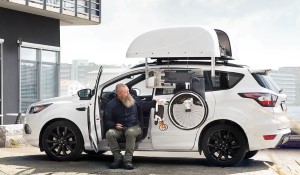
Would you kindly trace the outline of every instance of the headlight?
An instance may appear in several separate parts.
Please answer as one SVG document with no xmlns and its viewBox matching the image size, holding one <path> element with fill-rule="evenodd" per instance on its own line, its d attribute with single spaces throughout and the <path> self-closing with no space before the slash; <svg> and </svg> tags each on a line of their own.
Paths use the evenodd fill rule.
<svg viewBox="0 0 300 175">
<path fill-rule="evenodd" d="M 51 102 L 51 104 L 47 104 L 36 106 L 31 107 L 29 112 L 30 114 L 34 114 L 39 112 L 43 110 L 52 104 Z"/>
</svg>

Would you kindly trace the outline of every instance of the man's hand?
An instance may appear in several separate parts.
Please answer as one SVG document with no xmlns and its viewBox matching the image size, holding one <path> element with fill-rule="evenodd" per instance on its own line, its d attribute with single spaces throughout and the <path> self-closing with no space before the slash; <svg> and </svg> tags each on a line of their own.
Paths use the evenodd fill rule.
<svg viewBox="0 0 300 175">
<path fill-rule="evenodd" d="M 123 125 L 119 123 L 117 123 L 115 127 L 117 130 L 122 130 L 123 129 Z"/>
<path fill-rule="evenodd" d="M 163 102 L 159 99 L 156 99 L 156 101 L 157 105 L 161 105 L 162 103 Z"/>
</svg>

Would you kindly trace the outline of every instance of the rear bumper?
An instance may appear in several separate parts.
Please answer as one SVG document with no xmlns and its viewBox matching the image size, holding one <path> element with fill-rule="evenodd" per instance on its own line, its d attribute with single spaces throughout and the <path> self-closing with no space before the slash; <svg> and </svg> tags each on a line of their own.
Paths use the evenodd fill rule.
<svg viewBox="0 0 300 175">
<path fill-rule="evenodd" d="M 261 131 L 254 133 L 255 132 L 251 132 L 247 133 L 248 140 L 249 144 L 249 149 L 250 151 L 255 150 L 259 150 L 271 148 L 275 148 L 283 144 L 288 141 L 290 137 L 291 132 L 292 131 L 288 128 L 279 130 L 271 131 L 265 131 L 259 130 Z M 264 139 L 263 135 L 275 135 L 277 136 L 273 139 L 267 140 Z"/>
<path fill-rule="evenodd" d="M 276 148 L 278 148 L 282 145 L 286 143 L 290 140 L 291 133 L 286 133 L 288 134 L 284 134 L 281 138 L 277 145 L 276 144 Z"/>
</svg>

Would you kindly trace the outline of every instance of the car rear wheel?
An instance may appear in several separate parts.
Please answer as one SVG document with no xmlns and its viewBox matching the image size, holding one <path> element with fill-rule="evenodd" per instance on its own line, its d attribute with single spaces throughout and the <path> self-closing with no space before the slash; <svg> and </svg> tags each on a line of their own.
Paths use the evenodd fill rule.
<svg viewBox="0 0 300 175">
<path fill-rule="evenodd" d="M 255 156 L 258 152 L 258 150 L 254 151 L 248 151 L 245 155 L 244 159 L 249 159 Z"/>
<path fill-rule="evenodd" d="M 247 149 L 247 144 L 246 139 L 244 135 L 240 130 L 233 126 L 229 125 L 222 124 L 218 124 L 213 126 L 206 131 L 202 141 L 202 149 L 207 160 L 211 163 L 215 165 L 225 167 L 234 165 L 240 162 L 245 156 Z"/>
<path fill-rule="evenodd" d="M 45 129 L 45 130 L 42 136 L 42 146 L 46 153 L 49 157 L 55 160 L 61 161 L 68 160 L 73 160 L 79 157 L 81 154 L 83 150 L 83 139 L 80 131 L 78 127 L 72 123 L 68 121 L 57 121 L 52 123 Z"/>
</svg>

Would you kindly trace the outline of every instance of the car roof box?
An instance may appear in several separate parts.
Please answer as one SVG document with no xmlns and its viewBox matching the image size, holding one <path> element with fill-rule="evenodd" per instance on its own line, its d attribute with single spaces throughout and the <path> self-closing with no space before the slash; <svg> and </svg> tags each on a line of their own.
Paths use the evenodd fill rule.
<svg viewBox="0 0 300 175">
<path fill-rule="evenodd" d="M 137 37 L 130 45 L 127 51 L 126 56 L 128 58 L 152 58 L 157 59 L 174 58 L 172 59 L 186 58 L 204 60 L 210 60 L 215 57 L 218 60 L 224 60 L 232 59 L 232 55 L 230 42 L 228 36 L 225 32 L 221 30 L 197 26 L 199 27 L 181 27 L 160 29 L 151 31 L 143 34 Z"/>
</svg>

